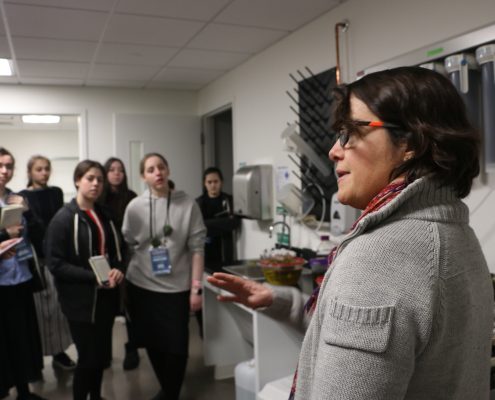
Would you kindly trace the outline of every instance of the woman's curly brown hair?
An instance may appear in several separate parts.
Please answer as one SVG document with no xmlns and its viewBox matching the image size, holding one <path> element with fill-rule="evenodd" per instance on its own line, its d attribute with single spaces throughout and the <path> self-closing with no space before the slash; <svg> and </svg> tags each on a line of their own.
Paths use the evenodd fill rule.
<svg viewBox="0 0 495 400">
<path fill-rule="evenodd" d="M 350 99 L 352 95 L 364 102 L 368 107 L 380 120 L 397 125 L 401 129 L 388 129 L 394 144 L 406 142 L 408 150 L 414 152 L 414 157 L 406 161 L 394 170 L 391 179 L 403 175 L 410 181 L 428 175 L 439 182 L 443 186 L 451 186 L 460 198 L 466 197 L 470 192 L 473 179 L 480 173 L 479 160 L 480 141 L 478 133 L 469 122 L 464 104 L 456 89 L 449 79 L 438 73 L 421 67 L 401 67 L 370 74 L 348 85 L 342 85 L 335 90 L 335 104 L 333 129 L 337 129 L 350 119 Z"/>
</svg>

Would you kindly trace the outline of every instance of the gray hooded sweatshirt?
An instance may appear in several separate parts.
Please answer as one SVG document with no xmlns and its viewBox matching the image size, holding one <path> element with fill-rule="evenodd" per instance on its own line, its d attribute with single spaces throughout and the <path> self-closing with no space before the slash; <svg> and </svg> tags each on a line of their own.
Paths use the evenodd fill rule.
<svg viewBox="0 0 495 400">
<path fill-rule="evenodd" d="M 162 229 L 167 221 L 167 198 L 151 196 L 151 208 L 150 204 L 150 194 L 147 189 L 143 194 L 133 199 L 126 208 L 122 229 L 123 236 L 130 249 L 131 257 L 126 276 L 129 281 L 135 285 L 144 289 L 159 292 L 178 292 L 190 290 L 191 285 L 191 256 L 196 253 L 204 254 L 204 246 L 206 235 L 206 230 L 200 210 L 195 201 L 182 191 L 173 191 L 170 198 L 169 217 L 168 223 L 173 229 L 171 235 L 167 237 L 167 246 L 172 268 L 171 274 L 154 276 L 152 271 L 150 253 L 151 242 L 150 235 L 150 208 L 152 218 L 153 236 L 158 235 L 163 238 Z"/>
</svg>

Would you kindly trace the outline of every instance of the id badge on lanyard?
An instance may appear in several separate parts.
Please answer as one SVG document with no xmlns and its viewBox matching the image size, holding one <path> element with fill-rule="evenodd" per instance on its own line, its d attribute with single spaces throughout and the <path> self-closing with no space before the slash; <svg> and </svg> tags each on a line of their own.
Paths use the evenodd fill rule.
<svg viewBox="0 0 495 400">
<path fill-rule="evenodd" d="M 153 275 L 157 276 L 170 274 L 172 271 L 172 267 L 170 262 L 169 251 L 167 247 L 163 246 L 159 246 L 157 247 L 153 247 L 149 249 Z"/>
<path fill-rule="evenodd" d="M 22 240 L 20 243 L 15 246 L 16 252 L 16 256 L 18 261 L 24 261 L 33 258 L 33 252 L 30 243 L 26 240 Z"/>
</svg>

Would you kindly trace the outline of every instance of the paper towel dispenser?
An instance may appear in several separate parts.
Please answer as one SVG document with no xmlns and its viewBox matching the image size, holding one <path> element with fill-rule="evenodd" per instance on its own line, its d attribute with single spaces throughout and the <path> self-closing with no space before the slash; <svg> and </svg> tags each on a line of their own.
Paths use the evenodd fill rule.
<svg viewBox="0 0 495 400">
<path fill-rule="evenodd" d="M 254 219 L 265 220 L 272 220 L 272 202 L 273 180 L 272 165 L 253 165 L 242 167 L 234 174 L 233 181 L 234 213 L 238 215 Z"/>
</svg>

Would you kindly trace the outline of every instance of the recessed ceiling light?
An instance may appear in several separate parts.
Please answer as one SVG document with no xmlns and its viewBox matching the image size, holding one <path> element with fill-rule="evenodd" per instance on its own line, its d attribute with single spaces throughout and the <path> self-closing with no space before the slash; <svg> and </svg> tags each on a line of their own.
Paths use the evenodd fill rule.
<svg viewBox="0 0 495 400">
<path fill-rule="evenodd" d="M 11 63 L 11 60 L 2 58 L 0 58 L 0 76 L 12 76 L 13 74 Z"/>
<path fill-rule="evenodd" d="M 22 115 L 22 122 L 24 123 L 39 124 L 55 124 L 60 123 L 61 117 L 57 115 Z"/>
</svg>

